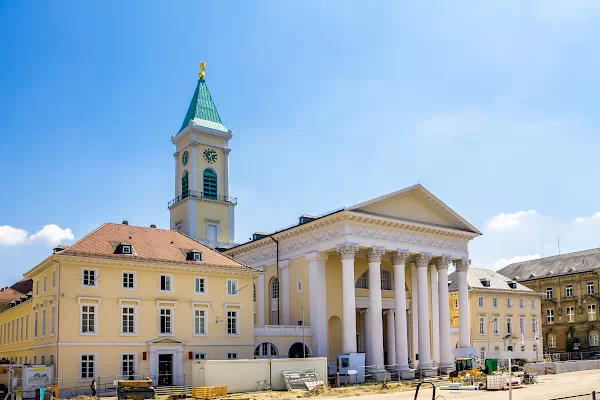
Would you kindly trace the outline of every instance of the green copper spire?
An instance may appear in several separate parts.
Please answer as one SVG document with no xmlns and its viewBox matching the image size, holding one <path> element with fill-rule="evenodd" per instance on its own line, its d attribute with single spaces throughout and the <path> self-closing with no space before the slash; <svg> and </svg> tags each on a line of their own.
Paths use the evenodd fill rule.
<svg viewBox="0 0 600 400">
<path fill-rule="evenodd" d="M 228 132 L 228 129 L 223 125 L 218 112 L 203 77 L 198 80 L 198 83 L 184 120 L 180 131 L 187 127 L 192 120 L 193 124 L 199 126 L 217 130 L 224 132 Z"/>
</svg>

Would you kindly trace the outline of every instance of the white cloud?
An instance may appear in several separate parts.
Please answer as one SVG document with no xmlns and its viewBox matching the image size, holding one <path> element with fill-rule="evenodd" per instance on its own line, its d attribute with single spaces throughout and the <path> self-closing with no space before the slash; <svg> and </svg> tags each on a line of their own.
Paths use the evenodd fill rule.
<svg viewBox="0 0 600 400">
<path fill-rule="evenodd" d="M 529 216 L 533 216 L 537 214 L 535 210 L 530 210 L 526 211 L 520 211 L 513 213 L 502 213 L 491 218 L 487 225 L 491 229 L 501 230 L 513 228 L 518 226 L 522 224 L 522 220 Z"/>
<path fill-rule="evenodd" d="M 597 219 L 599 219 L 600 217 L 600 212 L 596 212 L 592 217 L 592 218 Z"/>
<path fill-rule="evenodd" d="M 28 232 L 22 229 L 12 227 L 7 225 L 3 226 L 0 226 L 0 246 L 13 246 L 29 244 L 42 244 L 52 246 L 56 245 L 64 241 L 71 241 L 75 239 L 73 233 L 70 228 L 63 229 L 54 224 L 50 224 L 44 226 L 41 230 L 32 235 L 28 235 Z"/>
<path fill-rule="evenodd" d="M 581 223 L 586 221 L 588 219 L 585 217 L 577 217 L 575 220 L 576 223 Z"/>
<path fill-rule="evenodd" d="M 36 243 L 41 243 L 46 244 L 51 246 L 56 245 L 64 241 L 70 241 L 74 240 L 74 236 L 70 228 L 63 229 L 58 226 L 54 224 L 50 224 L 44 226 L 41 230 L 34 234 L 29 237 L 29 241 Z"/>
<path fill-rule="evenodd" d="M 502 268 L 510 264 L 518 262 L 527 261 L 540 258 L 541 256 L 538 254 L 534 254 L 532 255 L 516 256 L 509 259 L 505 259 L 503 258 L 498 260 L 494 262 L 494 269 L 497 270 Z"/>
<path fill-rule="evenodd" d="M 16 228 L 6 225 L 0 227 L 0 246 L 14 246 L 22 244 L 27 241 L 27 232 L 24 230 Z"/>
</svg>

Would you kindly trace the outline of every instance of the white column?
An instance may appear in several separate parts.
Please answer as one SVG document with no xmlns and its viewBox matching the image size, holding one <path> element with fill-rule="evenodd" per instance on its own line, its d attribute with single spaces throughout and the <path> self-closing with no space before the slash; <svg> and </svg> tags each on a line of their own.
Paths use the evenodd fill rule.
<svg viewBox="0 0 600 400">
<path fill-rule="evenodd" d="M 429 296 L 427 271 L 431 255 L 426 253 L 422 253 L 416 258 L 417 268 L 418 292 L 418 328 L 419 344 L 418 348 L 419 352 L 419 370 L 432 369 L 430 346 L 429 313 Z"/>
<path fill-rule="evenodd" d="M 356 312 L 355 289 L 354 261 L 355 255 L 360 246 L 353 244 L 347 243 L 337 247 L 337 250 L 340 255 L 342 264 L 342 322 L 343 326 L 342 345 L 342 352 L 347 353 L 353 353 L 357 351 L 356 340 Z"/>
<path fill-rule="evenodd" d="M 304 256 L 309 262 L 309 284 L 310 306 L 310 324 L 313 334 L 313 344 L 314 352 L 317 357 L 328 357 L 328 343 L 327 310 L 326 306 L 327 302 L 326 293 L 326 261 L 329 255 L 325 253 L 314 252 Z"/>
<path fill-rule="evenodd" d="M 150 376 L 153 382 L 154 386 L 158 386 L 158 355 L 156 351 L 157 350 L 149 350 L 149 370 Z"/>
<path fill-rule="evenodd" d="M 364 325 L 365 335 L 365 340 L 364 338 L 365 346 L 365 362 L 367 366 L 371 366 L 371 354 L 372 356 L 371 347 L 371 336 L 370 317 L 370 313 L 368 308 L 362 311 Z"/>
<path fill-rule="evenodd" d="M 411 311 L 412 333 L 411 335 L 412 339 L 412 345 L 411 349 L 412 353 L 413 366 L 416 368 L 420 362 L 417 360 L 418 348 L 418 323 L 419 325 L 418 316 L 418 298 L 417 269 L 415 264 L 411 262 Z"/>
<path fill-rule="evenodd" d="M 280 277 L 281 278 L 280 285 L 280 291 L 282 310 L 282 321 L 283 325 L 290 325 L 290 301 L 289 268 L 289 260 L 283 260 L 279 262 L 280 272 L 281 270 Z"/>
<path fill-rule="evenodd" d="M 454 367 L 453 357 L 451 353 L 450 330 L 449 302 L 448 291 L 448 265 L 451 260 L 449 257 L 444 256 L 437 261 L 438 279 L 439 305 L 439 320 L 440 334 L 439 338 L 440 346 L 440 367 L 446 369 Z"/>
<path fill-rule="evenodd" d="M 175 152 L 173 155 L 175 162 L 175 177 L 174 184 L 175 182 L 174 188 L 175 194 L 174 198 L 177 198 L 181 194 L 179 191 L 179 164 L 180 166 L 179 160 L 179 156 L 180 152 Z"/>
<path fill-rule="evenodd" d="M 195 193 L 197 186 L 197 141 L 190 141 L 190 160 L 189 167 L 190 165 L 189 178 L 189 190 Z"/>
<path fill-rule="evenodd" d="M 396 365 L 396 338 L 395 325 L 394 310 L 390 310 L 385 311 L 387 319 L 386 323 L 387 327 L 387 337 L 386 348 L 388 357 L 387 361 L 387 365 Z"/>
<path fill-rule="evenodd" d="M 370 331 L 371 335 L 370 340 L 371 345 L 370 349 L 372 353 L 371 362 L 378 369 L 382 369 L 384 365 L 383 332 L 382 311 L 381 277 L 380 270 L 381 260 L 384 253 L 384 248 L 373 247 L 367 251 L 367 257 L 369 268 L 369 290 L 370 312 Z"/>
<path fill-rule="evenodd" d="M 180 386 L 184 384 L 183 367 L 183 350 L 177 350 L 174 355 L 173 366 L 172 370 L 174 375 L 173 384 Z"/>
<path fill-rule="evenodd" d="M 468 292 L 468 287 L 467 276 L 470 260 L 465 258 L 456 263 L 456 268 L 458 284 L 459 315 L 459 348 L 470 348 L 471 346 L 470 340 L 469 315 Z"/>
<path fill-rule="evenodd" d="M 258 325 L 266 325 L 265 318 L 265 278 L 264 274 L 260 274 L 257 279 L 257 303 L 258 311 L 257 309 L 258 319 Z"/>
<path fill-rule="evenodd" d="M 408 359 L 409 357 L 407 331 L 406 305 L 405 276 L 405 263 L 409 254 L 405 251 L 399 251 L 392 254 L 391 258 L 394 269 L 395 305 L 395 339 L 396 361 L 399 371 L 408 370 L 409 368 Z"/>
<path fill-rule="evenodd" d="M 439 307 L 438 284 L 438 272 L 436 266 L 432 264 L 429 268 L 430 281 L 431 285 L 431 314 L 432 330 L 431 335 L 433 338 L 432 342 L 433 346 L 433 359 L 436 363 L 440 363 L 440 347 L 438 339 L 439 337 Z"/>
</svg>

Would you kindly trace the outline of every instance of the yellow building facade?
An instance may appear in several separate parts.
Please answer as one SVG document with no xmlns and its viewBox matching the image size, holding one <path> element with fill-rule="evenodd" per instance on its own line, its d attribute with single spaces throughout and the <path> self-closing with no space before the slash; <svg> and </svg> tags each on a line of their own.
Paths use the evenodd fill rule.
<svg viewBox="0 0 600 400">
<path fill-rule="evenodd" d="M 470 338 L 471 348 L 475 349 L 475 356 L 485 359 L 484 352 L 511 351 L 533 351 L 537 353 L 539 360 L 543 359 L 542 310 L 542 295 L 489 269 L 469 268 L 468 273 L 468 320 L 467 325 Z M 452 346 L 459 347 L 459 336 L 458 331 L 462 323 L 460 317 L 460 305 L 458 292 L 457 273 L 453 273 L 449 275 L 450 307 L 450 318 L 453 331 L 452 338 Z"/>
</svg>

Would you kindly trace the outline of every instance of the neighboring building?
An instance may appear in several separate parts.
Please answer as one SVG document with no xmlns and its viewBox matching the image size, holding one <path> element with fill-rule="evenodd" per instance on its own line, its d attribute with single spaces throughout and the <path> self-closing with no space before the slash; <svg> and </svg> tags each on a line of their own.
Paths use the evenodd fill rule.
<svg viewBox="0 0 600 400">
<path fill-rule="evenodd" d="M 543 356 L 542 349 L 542 324 L 540 320 L 542 315 L 541 299 L 542 295 L 489 269 L 475 268 L 470 268 L 467 275 L 469 291 L 469 317 L 468 325 L 470 329 L 471 347 L 476 349 L 478 357 L 485 358 L 483 352 L 506 351 L 536 351 L 540 360 Z M 457 273 L 453 272 L 449 277 L 450 306 L 451 326 L 457 329 L 462 323 L 459 313 L 459 307 Z M 458 346 L 458 335 L 453 335 L 452 346 Z M 521 338 L 521 325 L 523 329 L 523 342 Z"/>
<path fill-rule="evenodd" d="M 600 350 L 600 322 L 598 322 L 600 261 L 600 248 L 583 251 L 565 254 L 511 264 L 498 271 L 503 275 L 519 282 L 535 291 L 544 294 L 544 299 L 542 305 L 542 317 L 544 336 L 544 342 L 549 352 L 567 352 L 567 334 L 571 327 L 580 340 L 580 350 L 587 350 L 596 351 Z"/>
<path fill-rule="evenodd" d="M 95 378 L 112 379 L 116 376 L 149 376 L 162 384 L 176 384 L 189 383 L 193 359 L 217 359 L 252 358 L 255 348 L 252 304 L 254 281 L 259 272 L 209 248 L 179 232 L 107 223 L 66 249 L 59 249 L 24 275 L 33 283 L 33 294 L 25 297 L 19 296 L 8 309 L 0 312 L 0 357 L 19 363 L 54 365 L 62 388 L 72 388 Z"/>
</svg>

